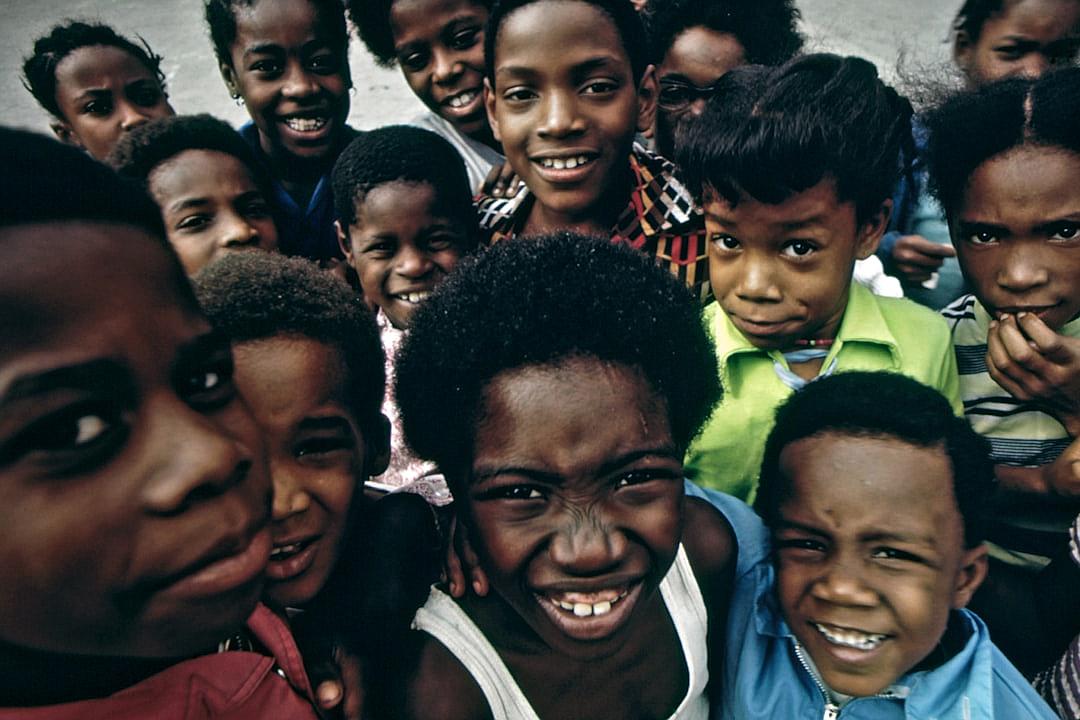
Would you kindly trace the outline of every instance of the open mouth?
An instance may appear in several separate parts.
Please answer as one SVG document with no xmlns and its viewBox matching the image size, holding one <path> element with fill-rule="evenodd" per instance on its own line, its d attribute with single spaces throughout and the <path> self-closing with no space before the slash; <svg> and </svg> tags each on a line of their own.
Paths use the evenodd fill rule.
<svg viewBox="0 0 1080 720">
<path fill-rule="evenodd" d="M 854 649 L 868 652 L 874 650 L 882 644 L 890 636 L 883 634 L 867 633 L 856 629 L 833 626 L 828 626 L 818 623 L 810 623 L 829 643 L 840 647 Z"/>
<path fill-rule="evenodd" d="M 281 582 L 290 580 L 303 574 L 311 567 L 316 558 L 320 536 L 314 536 L 293 542 L 276 544 L 272 547 L 268 564 L 266 570 L 266 577 L 273 582 Z"/>
<path fill-rule="evenodd" d="M 592 642 L 610 637 L 629 622 L 637 602 L 641 598 L 642 582 L 637 582 L 585 592 L 577 591 L 551 591 L 539 592 L 534 594 L 541 609 L 555 627 L 564 635 L 574 640 Z"/>
<path fill-rule="evenodd" d="M 480 94 L 479 90 L 471 89 L 451 96 L 442 102 L 443 104 L 453 109 L 459 109 L 467 106 L 471 104 L 479 98 Z"/>
<path fill-rule="evenodd" d="M 624 599 L 629 593 L 628 589 L 614 589 L 591 593 L 567 593 L 549 594 L 543 598 L 561 610 L 572 614 L 577 617 L 601 616 L 610 613 L 615 605 Z"/>
<path fill-rule="evenodd" d="M 588 155 L 582 154 L 580 155 L 561 157 L 547 157 L 538 159 L 535 162 L 545 169 L 554 170 L 574 169 L 592 162 L 595 158 Z"/>
<path fill-rule="evenodd" d="M 396 300 L 412 304 L 419 304 L 428 298 L 432 292 L 429 291 L 418 291 L 412 292 L 391 295 Z"/>
<path fill-rule="evenodd" d="M 275 545 L 272 549 L 270 555 L 270 561 L 275 562 L 286 561 L 298 555 L 311 546 L 315 539 L 313 538 L 285 545 Z"/>
</svg>

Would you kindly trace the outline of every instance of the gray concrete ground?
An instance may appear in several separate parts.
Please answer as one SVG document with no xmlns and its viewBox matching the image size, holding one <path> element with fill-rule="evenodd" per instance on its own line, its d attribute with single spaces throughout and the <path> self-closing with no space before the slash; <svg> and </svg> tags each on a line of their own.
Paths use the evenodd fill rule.
<svg viewBox="0 0 1080 720">
<path fill-rule="evenodd" d="M 164 59 L 173 106 L 182 113 L 209 112 L 238 125 L 246 118 L 245 111 L 232 102 L 219 78 L 202 15 L 201 0 L 0 0 L 0 93 L 11 101 L 0 113 L 0 123 L 48 131 L 47 117 L 19 82 L 22 59 L 30 50 L 34 39 L 63 18 L 92 18 L 112 24 L 121 32 L 142 35 Z M 960 0 L 799 0 L 810 49 L 863 55 L 876 63 L 886 77 L 894 77 L 897 58 L 904 51 L 916 67 L 948 63 L 947 40 L 949 22 Z M 350 122 L 361 129 L 408 119 L 422 109 L 396 69 L 378 68 L 359 42 L 353 42 L 351 58 L 355 87 Z"/>
</svg>

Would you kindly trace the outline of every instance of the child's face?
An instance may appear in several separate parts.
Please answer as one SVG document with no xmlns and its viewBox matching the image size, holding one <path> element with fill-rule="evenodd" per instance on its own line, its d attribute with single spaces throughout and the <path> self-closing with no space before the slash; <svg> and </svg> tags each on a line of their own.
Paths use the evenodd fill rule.
<svg viewBox="0 0 1080 720">
<path fill-rule="evenodd" d="M 683 497 L 681 451 L 673 444 L 665 404 L 636 371 L 591 359 L 575 359 L 556 366 L 526 366 L 499 374 L 485 388 L 468 491 L 469 536 L 498 596 L 519 614 L 546 645 L 576 657 L 611 653 L 633 630 L 634 623 L 655 600 L 657 586 L 672 563 L 681 537 Z"/>
<path fill-rule="evenodd" d="M 613 21 L 598 7 L 573 0 L 543 0 L 514 11 L 501 24 L 496 47 L 494 87 L 485 82 L 485 98 L 492 127 L 513 169 L 536 196 L 537 207 L 552 226 L 593 222 L 613 208 L 620 211 L 627 202 L 627 188 L 618 182 L 629 169 L 629 155 L 635 131 L 650 127 L 656 94 L 654 75 L 651 66 L 638 87 L 634 82 L 629 58 Z M 609 197 L 610 192 L 621 192 L 620 198 Z"/>
<path fill-rule="evenodd" d="M 346 369 L 338 348 L 301 336 L 279 336 L 235 344 L 237 386 L 253 413 L 267 443 L 270 471 L 274 491 L 273 514 L 273 548 L 268 565 L 266 595 L 280 607 L 299 607 L 310 601 L 325 584 L 336 564 L 348 526 L 349 510 L 365 467 L 365 444 L 359 425 L 348 406 Z"/>
<path fill-rule="evenodd" d="M 952 222 L 952 234 L 963 273 L 990 314 L 1033 312 L 1055 330 L 1080 314 L 1080 156 L 1061 149 L 1022 146 L 983 162 L 971 175 L 962 203 Z"/>
<path fill-rule="evenodd" d="M 1023 75 L 1034 77 L 1039 76 L 1052 67 L 1072 63 L 1080 46 L 1080 3 L 1075 0 L 1006 0 L 1003 11 L 985 20 L 977 42 L 972 42 L 965 32 L 958 33 L 954 47 L 955 60 L 972 85 L 982 85 L 1007 77 Z"/>
<path fill-rule="evenodd" d="M 247 249 L 275 250 L 277 246 L 277 230 L 267 202 L 244 163 L 232 155 L 210 150 L 186 150 L 155 167 L 148 177 L 150 192 L 162 210 L 167 236 L 180 258 L 187 273 L 192 275 L 215 259 L 228 252 Z"/>
<path fill-rule="evenodd" d="M 417 307 L 458 263 L 468 239 L 467 232 L 457 220 L 439 208 L 436 190 L 430 184 L 396 181 L 377 186 L 368 192 L 356 205 L 356 221 L 348 228 L 348 238 L 340 233 L 340 241 L 348 263 L 356 270 L 364 296 L 368 303 L 381 309 L 396 328 L 407 328 Z"/>
<path fill-rule="evenodd" d="M 987 572 L 985 546 L 965 550 L 962 519 L 951 491 L 953 480 L 950 460 L 941 447 L 919 447 L 899 440 L 824 433 L 789 444 L 780 454 L 780 469 L 790 486 L 780 505 L 774 535 L 778 597 L 786 622 L 811 657 L 828 688 L 847 695 L 867 696 L 879 693 L 930 655 L 943 636 L 951 609 L 964 607 Z"/>
<path fill-rule="evenodd" d="M 411 89 L 428 108 L 448 121 L 468 136 L 481 138 L 490 134 L 483 98 L 484 62 L 483 48 L 484 26 L 489 13 L 485 6 L 472 0 L 395 0 L 390 9 L 390 21 L 398 62 Z"/>
<path fill-rule="evenodd" d="M 259 432 L 233 387 L 230 349 L 198 312 L 179 267 L 156 239 L 131 226 L 80 221 L 11 227 L 0 231 L 7 259 L 0 271 L 0 433 L 0 562 L 6 580 L 0 585 L 0 637 L 5 642 L 55 652 L 172 658 L 204 650 L 241 625 L 257 601 L 270 548 L 270 489 Z M 79 282 L 57 281 L 70 268 L 78 268 Z"/>
<path fill-rule="evenodd" d="M 691 122 L 703 112 L 707 98 L 712 93 L 707 90 L 731 69 L 746 63 L 744 48 L 734 35 L 713 30 L 703 26 L 695 26 L 685 30 L 675 37 L 656 72 L 659 88 L 654 134 L 658 151 L 667 158 L 673 156 L 675 129 L 680 122 Z"/>
<path fill-rule="evenodd" d="M 250 6 L 234 5 L 237 33 L 231 49 L 231 62 L 220 67 L 230 92 L 239 93 L 259 133 L 262 149 L 274 158 L 322 159 L 330 155 L 345 124 L 350 105 L 348 91 L 351 83 L 347 55 L 308 0 L 259 0 Z"/>
<path fill-rule="evenodd" d="M 174 114 L 156 75 L 133 55 L 117 47 L 95 45 L 77 48 L 59 62 L 55 69 L 56 99 L 63 119 L 53 123 L 53 129 L 61 140 L 85 149 L 94 158 L 104 160 L 124 133 L 153 119 L 170 116 Z"/>
<path fill-rule="evenodd" d="M 743 193 L 735 207 L 709 187 L 706 191 L 704 205 L 706 225 L 709 236 L 710 279 L 717 300 L 736 326 L 754 346 L 764 349 L 790 348 L 797 340 L 834 338 L 845 311 L 854 263 L 873 252 L 887 222 L 888 208 L 861 226 L 857 223 L 854 203 L 838 201 L 833 181 L 828 178 L 776 205 L 760 202 Z"/>
</svg>

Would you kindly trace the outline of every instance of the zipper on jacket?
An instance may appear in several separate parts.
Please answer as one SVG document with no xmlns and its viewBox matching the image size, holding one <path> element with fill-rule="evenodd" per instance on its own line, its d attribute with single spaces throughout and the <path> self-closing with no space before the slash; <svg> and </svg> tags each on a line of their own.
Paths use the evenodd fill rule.
<svg viewBox="0 0 1080 720">
<path fill-rule="evenodd" d="M 796 640 L 794 644 L 795 653 L 799 662 L 818 688 L 823 698 L 825 705 L 822 720 L 837 720 L 840 712 L 840 707 L 832 702 L 827 690 L 822 682 L 814 671 L 812 671 L 804 656 L 800 643 Z"/>
</svg>

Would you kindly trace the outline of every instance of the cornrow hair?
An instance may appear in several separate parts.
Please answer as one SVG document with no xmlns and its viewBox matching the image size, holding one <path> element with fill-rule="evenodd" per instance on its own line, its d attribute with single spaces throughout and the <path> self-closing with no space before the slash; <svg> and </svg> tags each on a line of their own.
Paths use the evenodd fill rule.
<svg viewBox="0 0 1080 720">
<path fill-rule="evenodd" d="M 703 114 L 693 123 L 681 124 L 676 133 L 677 160 L 692 190 L 700 196 L 707 186 L 734 205 L 744 193 L 761 202 L 776 204 L 829 178 L 835 182 L 838 200 L 854 202 L 859 223 L 871 218 L 888 198 L 915 151 L 911 128 L 913 109 L 909 101 L 879 79 L 875 66 L 862 58 L 813 53 L 793 59 L 781 67 L 747 66 L 733 69 L 719 80 L 716 93 L 707 101 Z"/>
<path fill-rule="evenodd" d="M 130 54 L 146 67 L 158 81 L 164 94 L 166 89 L 165 76 L 161 68 L 162 57 L 154 52 L 143 38 L 137 35 L 139 44 L 118 33 L 110 26 L 99 23 L 90 23 L 73 20 L 53 27 L 48 34 L 37 39 L 34 43 L 32 54 L 24 59 L 22 83 L 44 109 L 58 119 L 64 119 L 56 99 L 56 70 L 61 61 L 76 50 L 85 47 L 99 46 L 116 47 Z"/>
<path fill-rule="evenodd" d="M 956 93 L 924 115 L 930 138 L 926 153 L 931 188 L 949 218 L 959 210 L 970 177 L 984 161 L 1020 146 L 1029 145 L 1061 148 L 1080 155 L 1080 125 L 1075 121 L 1080 115 L 1080 68 L 1073 67 L 1054 71 L 1037 79 L 1011 78 L 977 88 Z"/>
<path fill-rule="evenodd" d="M 331 176 L 335 209 L 344 230 L 356 223 L 356 203 L 374 187 L 397 181 L 429 184 L 435 191 L 435 202 L 440 212 L 459 221 L 474 242 L 479 235 L 477 217 L 473 207 L 470 186 L 461 156 L 445 139 L 430 131 L 406 125 L 391 125 L 360 133 L 342 152 L 336 162 Z"/>
</svg>

